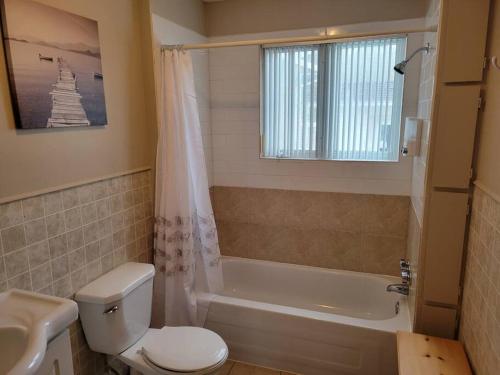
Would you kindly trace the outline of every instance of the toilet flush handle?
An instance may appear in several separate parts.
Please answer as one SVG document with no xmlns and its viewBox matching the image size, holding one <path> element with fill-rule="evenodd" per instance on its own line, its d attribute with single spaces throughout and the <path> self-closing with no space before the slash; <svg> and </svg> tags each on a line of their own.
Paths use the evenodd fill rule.
<svg viewBox="0 0 500 375">
<path fill-rule="evenodd" d="M 104 311 L 104 314 L 112 314 L 119 310 L 119 307 L 116 305 L 115 305 L 110 308 Z"/>
</svg>

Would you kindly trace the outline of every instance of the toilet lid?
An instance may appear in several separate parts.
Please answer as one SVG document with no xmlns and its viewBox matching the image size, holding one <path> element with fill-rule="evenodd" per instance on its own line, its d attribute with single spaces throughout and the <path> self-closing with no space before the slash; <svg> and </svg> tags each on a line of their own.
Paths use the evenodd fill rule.
<svg viewBox="0 0 500 375">
<path fill-rule="evenodd" d="M 163 327 L 162 329 L 148 334 L 142 345 L 143 349 L 142 352 L 153 364 L 164 369 L 180 372 L 193 372 L 209 368 L 218 364 L 227 357 L 228 353 L 227 346 L 220 336 L 209 330 L 197 327 Z"/>
</svg>

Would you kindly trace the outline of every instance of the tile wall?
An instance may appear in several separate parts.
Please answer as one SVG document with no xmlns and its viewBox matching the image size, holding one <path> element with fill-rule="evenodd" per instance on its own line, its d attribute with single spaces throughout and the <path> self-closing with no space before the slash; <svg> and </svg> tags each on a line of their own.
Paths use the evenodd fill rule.
<svg viewBox="0 0 500 375">
<path fill-rule="evenodd" d="M 409 198 L 398 196 L 313 192 L 271 189 L 239 188 L 215 186 L 211 190 L 221 249 L 222 254 L 249 258 L 374 273 L 398 275 L 399 259 L 405 255 L 407 241 Z"/>
<path fill-rule="evenodd" d="M 378 163 L 260 159 L 260 48 L 253 46 L 210 49 L 209 54 L 210 84 L 210 102 L 213 154 L 213 185 L 313 191 L 326 191 L 397 195 L 410 195 L 411 159 L 403 158 L 397 163 Z M 268 33 L 255 35 L 252 39 L 273 38 L 277 34 Z M 227 37 L 223 40 L 239 40 L 252 37 L 248 35 Z M 404 116 L 414 116 L 417 108 L 408 111 Z M 318 31 L 305 30 L 305 36 Z"/>
<path fill-rule="evenodd" d="M 500 216 L 500 201 L 479 188 L 477 186 L 474 191 L 472 215 L 469 232 L 469 239 L 467 253 L 460 325 L 460 340 L 464 343 L 467 354 L 474 370 L 477 375 L 497 375 L 500 368 Z"/>
<path fill-rule="evenodd" d="M 417 287 L 419 282 L 418 275 L 422 227 L 424 212 L 425 186 L 425 176 L 427 165 L 429 138 L 431 127 L 431 116 L 434 87 L 436 63 L 436 53 L 437 33 L 432 33 L 428 32 L 424 34 L 423 40 L 424 44 L 429 43 L 434 49 L 428 54 L 423 54 L 421 65 L 418 104 L 418 112 L 417 117 L 423 120 L 423 124 L 421 136 L 421 145 L 420 154 L 413 158 L 411 196 L 408 241 L 406 257 L 409 260 L 412 267 L 412 284 L 410 288 L 409 301 L 409 307 L 412 321 L 415 325 L 416 320 L 417 302 Z M 426 18 L 426 27 L 437 25 L 440 11 L 438 0 L 431 0 L 429 7 L 428 14 Z"/>
<path fill-rule="evenodd" d="M 0 291 L 16 288 L 58 296 L 71 298 L 76 291 L 102 274 L 127 261 L 151 262 L 153 222 L 152 181 L 150 170 L 32 197 L 0 205 Z M 102 358 L 88 349 L 80 326 L 78 322 L 70 329 L 76 374 L 95 374 L 103 365 Z"/>
</svg>

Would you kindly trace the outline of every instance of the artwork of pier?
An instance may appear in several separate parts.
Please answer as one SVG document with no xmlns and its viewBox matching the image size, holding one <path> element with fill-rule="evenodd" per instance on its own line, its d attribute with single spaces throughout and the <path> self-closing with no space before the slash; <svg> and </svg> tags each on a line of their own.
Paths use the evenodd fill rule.
<svg viewBox="0 0 500 375">
<path fill-rule="evenodd" d="M 78 91 L 76 77 L 64 59 L 60 57 L 57 60 L 59 73 L 57 82 L 53 86 L 53 90 L 49 93 L 52 97 L 52 107 L 51 116 L 47 122 L 47 127 L 62 127 L 85 126 L 89 126 L 90 122 L 84 109 L 81 103 L 81 96 Z"/>
</svg>

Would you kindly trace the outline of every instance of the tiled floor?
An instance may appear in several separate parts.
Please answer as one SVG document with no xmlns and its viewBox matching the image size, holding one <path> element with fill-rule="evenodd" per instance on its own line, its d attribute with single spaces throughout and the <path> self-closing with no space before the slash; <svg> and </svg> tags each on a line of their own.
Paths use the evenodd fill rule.
<svg viewBox="0 0 500 375">
<path fill-rule="evenodd" d="M 288 372 L 271 369 L 266 368 L 239 362 L 228 360 L 224 365 L 215 375 L 295 375 L 289 372 Z"/>
</svg>

